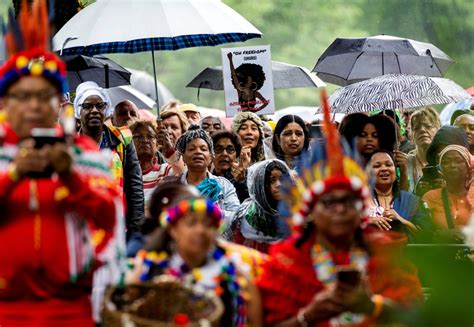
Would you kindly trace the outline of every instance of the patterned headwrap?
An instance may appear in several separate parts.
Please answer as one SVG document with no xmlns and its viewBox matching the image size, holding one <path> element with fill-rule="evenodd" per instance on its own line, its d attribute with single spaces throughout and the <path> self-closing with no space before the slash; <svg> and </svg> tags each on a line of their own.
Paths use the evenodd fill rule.
<svg viewBox="0 0 474 327">
<path fill-rule="evenodd" d="M 196 125 L 191 125 L 186 133 L 185 133 L 177 140 L 176 144 L 176 148 L 181 154 L 185 154 L 186 146 L 191 140 L 200 138 L 204 140 L 207 144 L 212 155 L 214 155 L 213 147 L 213 143 L 212 139 L 207 132 L 204 131 L 200 126 Z"/>
<path fill-rule="evenodd" d="M 48 51 L 49 41 L 49 29 L 48 14 L 45 0 L 34 0 L 31 6 L 26 6 L 26 1 L 22 3 L 22 9 L 20 12 L 18 21 L 15 20 L 14 15 L 11 8 L 9 14 L 8 30 L 5 36 L 5 43 L 9 58 L 0 68 L 0 97 L 5 95 L 10 86 L 23 77 L 28 76 L 39 76 L 45 78 L 54 85 L 61 94 L 65 94 L 68 90 L 65 64 L 53 53 Z"/>
<path fill-rule="evenodd" d="M 205 213 L 209 219 L 211 219 L 214 226 L 218 228 L 220 226 L 222 219 L 222 213 L 219 207 L 210 200 L 202 198 L 196 198 L 198 199 L 185 200 L 181 201 L 176 205 L 169 208 L 160 215 L 160 222 L 162 227 L 167 227 L 175 224 L 181 218 L 185 216 L 190 213 Z"/>
<path fill-rule="evenodd" d="M 368 179 L 366 174 L 358 163 L 354 158 L 355 154 L 346 154 L 349 150 L 344 151 L 340 141 L 340 137 L 335 126 L 331 122 L 329 105 L 324 88 L 321 92 L 321 99 L 324 116 L 324 123 L 323 128 L 325 139 L 324 145 L 320 144 L 316 144 L 300 168 L 301 172 L 295 182 L 284 192 L 289 193 L 284 197 L 293 215 L 293 221 L 295 225 L 302 225 L 315 204 L 319 199 L 323 195 L 334 190 L 351 190 L 361 201 L 361 211 L 366 204 L 366 200 L 369 195 Z"/>
<path fill-rule="evenodd" d="M 105 117 L 111 116 L 113 112 L 113 109 L 111 105 L 111 101 L 108 94 L 106 90 L 98 86 L 99 85 L 92 81 L 88 81 L 82 83 L 77 86 L 76 91 L 76 96 L 74 100 L 75 118 L 80 119 L 81 110 L 81 106 L 84 102 L 89 96 L 96 96 L 100 97 L 103 102 L 106 103 L 105 113 Z"/>
<path fill-rule="evenodd" d="M 469 150 L 465 147 L 460 145 L 456 145 L 452 144 L 447 146 L 440 152 L 439 160 L 440 166 L 444 156 L 445 156 L 447 152 L 454 151 L 458 153 L 462 156 L 469 168 L 470 170 L 471 166 L 471 156 Z"/>
<path fill-rule="evenodd" d="M 256 161 L 260 161 L 265 160 L 264 146 L 263 143 L 264 134 L 263 127 L 263 123 L 261 119 L 254 113 L 247 111 L 245 112 L 240 112 L 233 118 L 231 128 L 235 133 L 237 133 L 245 121 L 249 120 L 253 122 L 257 125 L 259 132 L 260 136 L 257 144 L 256 153 L 256 157 Z"/>
</svg>

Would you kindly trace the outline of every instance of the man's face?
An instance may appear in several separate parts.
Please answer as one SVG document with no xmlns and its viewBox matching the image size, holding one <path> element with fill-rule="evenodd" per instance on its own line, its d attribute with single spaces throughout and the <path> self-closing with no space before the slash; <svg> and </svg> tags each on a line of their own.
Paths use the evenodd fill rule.
<svg viewBox="0 0 474 327">
<path fill-rule="evenodd" d="M 216 132 L 224 129 L 223 125 L 219 119 L 215 117 L 207 117 L 202 120 L 201 125 L 202 129 L 208 133 L 210 135 L 211 135 Z"/>
<path fill-rule="evenodd" d="M 474 145 L 474 117 L 470 115 L 462 115 L 456 119 L 454 125 L 459 127 L 465 131 L 467 135 L 468 141 L 468 142 L 471 146 Z"/>
<path fill-rule="evenodd" d="M 124 101 L 116 105 L 112 118 L 113 125 L 118 127 L 125 126 L 130 126 L 138 117 L 138 110 L 136 106 L 132 102 L 128 101 Z"/>
<path fill-rule="evenodd" d="M 191 111 L 186 111 L 185 114 L 188 119 L 189 123 L 192 124 L 199 124 L 201 117 L 199 112 Z"/>
<path fill-rule="evenodd" d="M 58 113 L 60 106 L 60 96 L 56 88 L 48 81 L 42 77 L 34 76 L 28 76 L 20 79 L 9 88 L 3 99 L 3 109 L 6 109 L 7 118 L 12 128 L 21 140 L 30 136 L 32 128 L 51 128 L 55 126 L 58 118 Z"/>
</svg>

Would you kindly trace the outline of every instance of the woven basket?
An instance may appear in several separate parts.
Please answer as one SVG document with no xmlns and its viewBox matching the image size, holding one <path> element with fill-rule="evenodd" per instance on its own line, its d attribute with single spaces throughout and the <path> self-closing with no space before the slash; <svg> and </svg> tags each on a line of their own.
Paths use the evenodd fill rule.
<svg viewBox="0 0 474 327">
<path fill-rule="evenodd" d="M 104 303 L 104 307 L 102 313 L 103 323 L 105 327 L 119 326 L 128 327 L 174 327 L 173 321 L 176 314 L 186 314 L 190 320 L 189 326 L 218 326 L 224 311 L 224 308 L 220 298 L 214 295 L 204 294 L 198 294 L 189 289 L 184 287 L 175 279 L 168 276 L 160 276 L 156 281 L 131 285 L 127 285 L 124 289 L 111 288 L 106 291 Z"/>
</svg>

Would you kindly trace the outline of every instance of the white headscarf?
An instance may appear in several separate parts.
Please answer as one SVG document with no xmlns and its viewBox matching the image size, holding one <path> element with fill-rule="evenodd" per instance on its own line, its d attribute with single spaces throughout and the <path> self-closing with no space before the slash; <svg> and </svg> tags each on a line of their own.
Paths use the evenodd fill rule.
<svg viewBox="0 0 474 327">
<path fill-rule="evenodd" d="M 79 119 L 82 107 L 80 105 L 90 96 L 99 96 L 107 105 L 105 109 L 105 117 L 111 116 L 113 112 L 113 109 L 111 105 L 111 101 L 108 94 L 106 90 L 98 86 L 95 82 L 91 81 L 87 81 L 82 83 L 77 86 L 76 91 L 76 96 L 74 100 L 75 118 Z"/>
</svg>

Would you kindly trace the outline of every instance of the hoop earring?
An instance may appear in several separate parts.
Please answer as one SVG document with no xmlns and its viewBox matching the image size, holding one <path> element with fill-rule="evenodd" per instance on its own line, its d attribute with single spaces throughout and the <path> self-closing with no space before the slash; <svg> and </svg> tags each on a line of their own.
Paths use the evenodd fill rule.
<svg viewBox="0 0 474 327">
<path fill-rule="evenodd" d="M 252 82 L 252 85 L 256 85 L 250 90 L 255 91 L 258 89 L 258 86 L 256 82 Z"/>
</svg>

